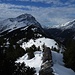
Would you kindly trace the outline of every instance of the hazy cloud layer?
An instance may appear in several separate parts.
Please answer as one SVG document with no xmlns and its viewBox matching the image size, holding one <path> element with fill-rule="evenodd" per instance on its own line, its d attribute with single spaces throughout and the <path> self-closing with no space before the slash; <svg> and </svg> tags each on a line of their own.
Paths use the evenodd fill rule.
<svg viewBox="0 0 75 75">
<path fill-rule="evenodd" d="M 1 3 L 0 6 L 0 19 L 4 19 L 12 17 L 15 17 L 21 14 L 26 13 L 32 14 L 42 25 L 60 25 L 66 23 L 66 22 L 74 19 L 75 17 L 75 9 L 74 5 L 71 5 L 63 7 L 45 7 L 47 8 L 42 7 L 30 6 L 19 5 L 9 4 Z M 47 1 L 45 0 L 40 0 L 43 1 Z M 49 1 L 51 0 L 46 0 Z M 25 0 L 27 1 L 29 0 Z M 34 0 L 36 1 L 38 0 Z M 52 0 L 54 1 L 56 0 Z"/>
</svg>

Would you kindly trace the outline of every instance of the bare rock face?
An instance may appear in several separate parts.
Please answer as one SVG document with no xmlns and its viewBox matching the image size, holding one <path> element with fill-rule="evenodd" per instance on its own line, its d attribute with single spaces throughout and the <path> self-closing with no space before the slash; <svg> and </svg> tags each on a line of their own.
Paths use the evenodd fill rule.
<svg viewBox="0 0 75 75">
<path fill-rule="evenodd" d="M 43 59 L 42 57 L 43 61 L 42 66 L 41 65 L 41 70 L 39 71 L 39 75 L 54 75 L 52 73 L 53 71 L 51 67 L 53 66 L 52 60 L 52 56 L 50 48 L 45 46 L 44 44 L 43 46 L 43 53 L 44 51 L 43 55 Z"/>
<path fill-rule="evenodd" d="M 44 54 L 43 52 L 43 62 L 52 60 L 52 57 L 50 48 L 45 46 L 43 50 Z"/>
</svg>

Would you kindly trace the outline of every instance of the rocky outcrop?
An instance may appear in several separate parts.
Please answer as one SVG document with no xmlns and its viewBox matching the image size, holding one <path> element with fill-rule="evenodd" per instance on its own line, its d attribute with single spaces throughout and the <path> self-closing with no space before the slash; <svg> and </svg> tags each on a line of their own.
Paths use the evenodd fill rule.
<svg viewBox="0 0 75 75">
<path fill-rule="evenodd" d="M 53 71 L 51 67 L 53 66 L 52 60 L 52 56 L 50 48 L 45 46 L 44 44 L 43 47 L 43 59 L 42 57 L 43 60 L 43 64 L 42 62 L 41 68 L 39 72 L 39 75 L 54 75 L 52 73 Z"/>
<path fill-rule="evenodd" d="M 52 60 L 52 57 L 50 48 L 45 46 L 44 44 L 43 53 L 44 51 L 43 56 L 43 62 L 49 61 Z"/>
</svg>

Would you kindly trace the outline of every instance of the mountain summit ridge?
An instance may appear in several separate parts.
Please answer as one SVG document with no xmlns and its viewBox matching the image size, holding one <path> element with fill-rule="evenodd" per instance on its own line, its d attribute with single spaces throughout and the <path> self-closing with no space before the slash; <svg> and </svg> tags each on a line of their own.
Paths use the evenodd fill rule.
<svg viewBox="0 0 75 75">
<path fill-rule="evenodd" d="M 41 27 L 40 23 L 30 14 L 26 14 L 28 13 L 17 16 L 19 17 L 14 18 L 10 18 L 3 20 L 0 24 L 0 31 L 5 31 L 11 29 L 23 27 L 29 25 L 34 25 L 38 27 L 38 26 Z"/>
<path fill-rule="evenodd" d="M 61 25 L 59 28 L 59 29 L 63 30 L 70 29 L 75 30 L 75 18 L 74 20 L 67 22 L 66 23 Z"/>
</svg>

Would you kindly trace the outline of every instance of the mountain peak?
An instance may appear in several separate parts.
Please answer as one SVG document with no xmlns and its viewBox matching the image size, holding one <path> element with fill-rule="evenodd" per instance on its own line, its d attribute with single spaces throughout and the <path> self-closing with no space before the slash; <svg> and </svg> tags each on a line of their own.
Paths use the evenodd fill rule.
<svg viewBox="0 0 75 75">
<path fill-rule="evenodd" d="M 25 13 L 25 14 L 20 15 L 17 17 L 15 18 L 25 18 L 23 19 L 31 18 L 36 19 L 30 14 Z"/>
<path fill-rule="evenodd" d="M 34 25 L 38 27 L 41 27 L 40 23 L 30 14 L 26 14 L 28 13 L 20 15 L 17 17 L 13 18 L 9 18 L 1 22 L 0 26 L 1 26 L 0 30 L 4 31 L 5 30 L 17 28 L 23 27 L 29 25 Z"/>
</svg>

